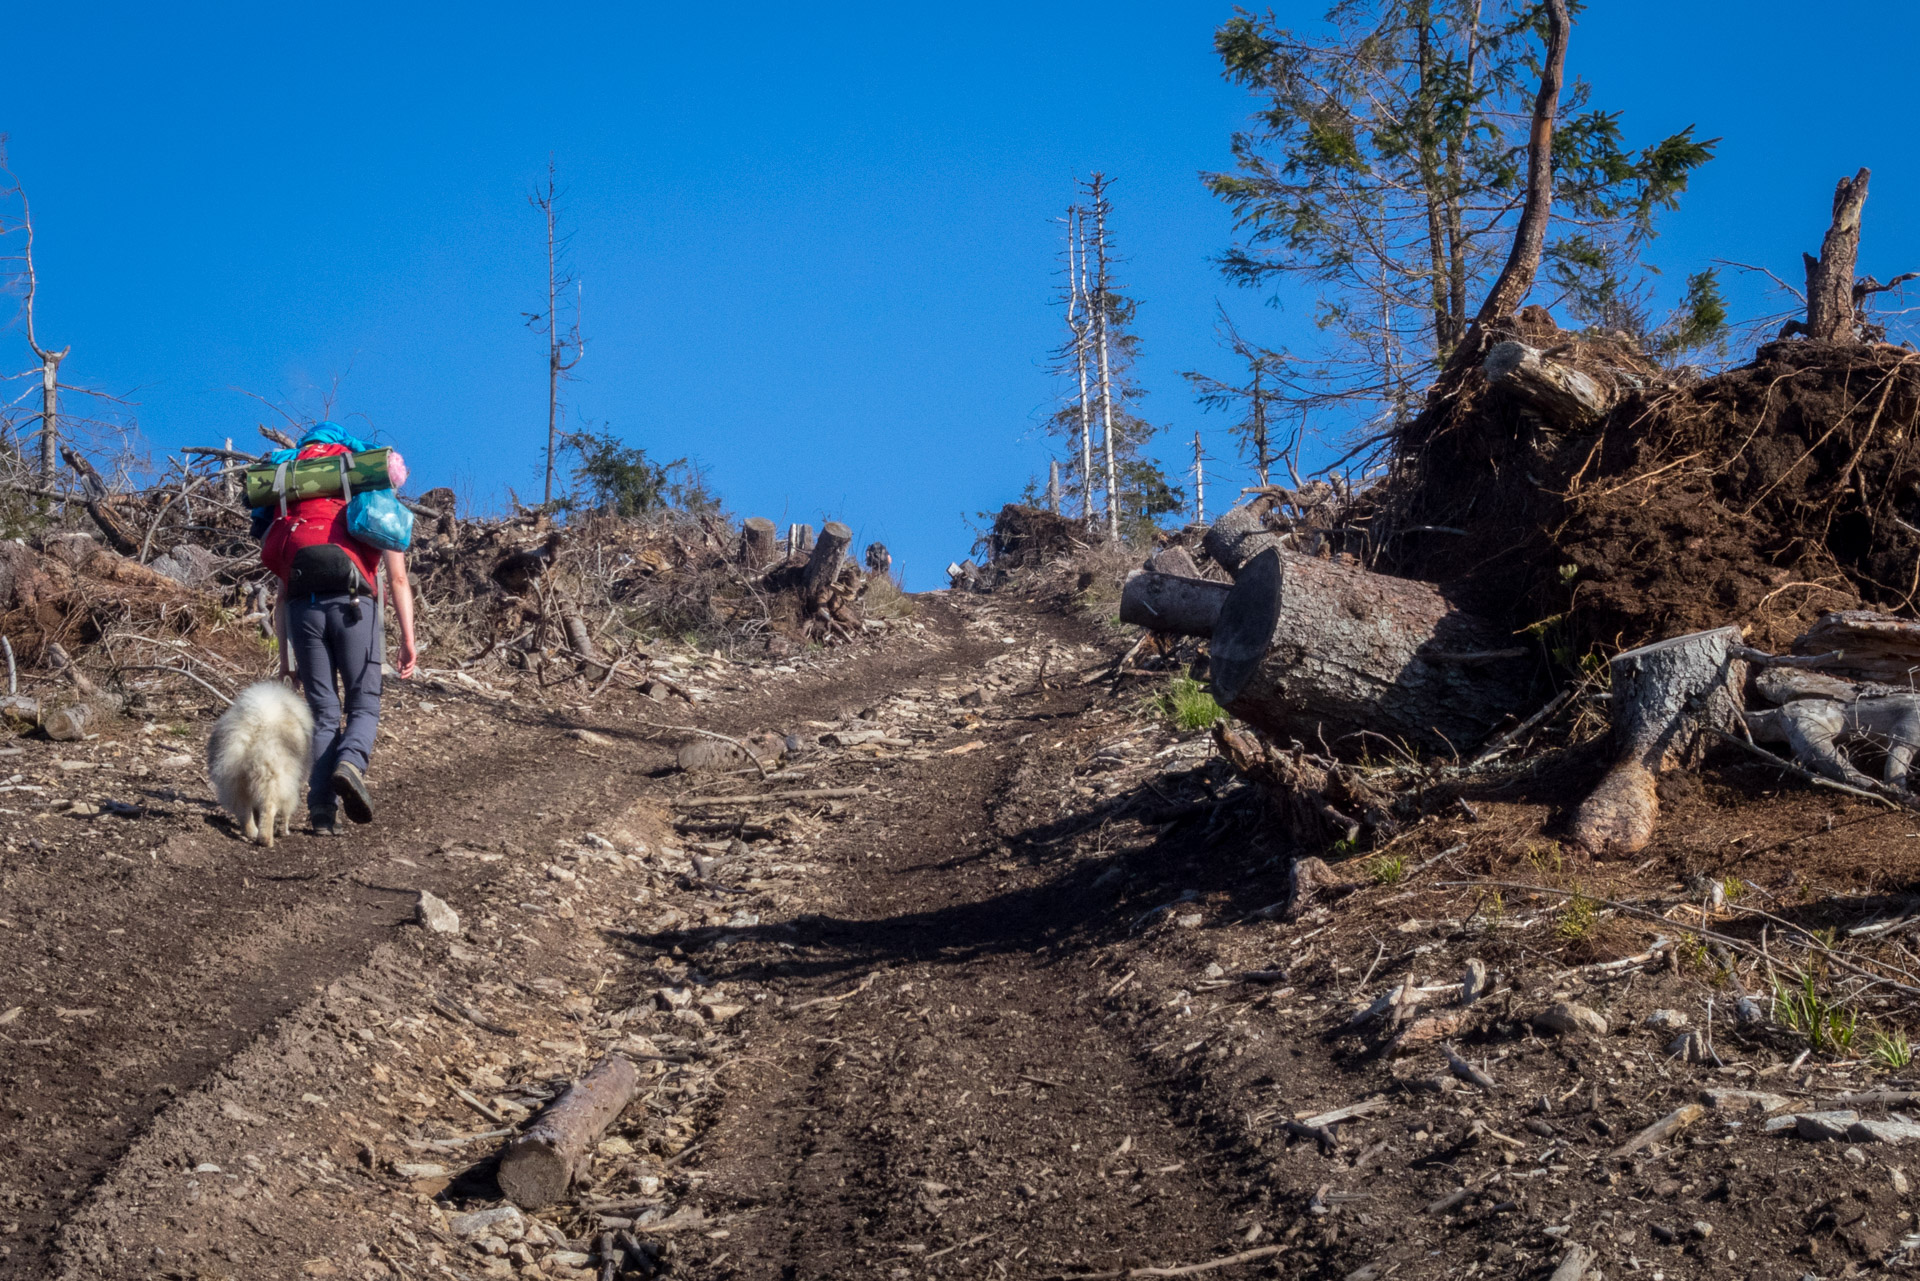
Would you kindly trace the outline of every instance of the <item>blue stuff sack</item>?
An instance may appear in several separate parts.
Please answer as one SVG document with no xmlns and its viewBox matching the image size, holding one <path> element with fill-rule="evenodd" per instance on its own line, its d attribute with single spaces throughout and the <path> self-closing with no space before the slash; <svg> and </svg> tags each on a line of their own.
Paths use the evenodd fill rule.
<svg viewBox="0 0 1920 1281">
<path fill-rule="evenodd" d="M 403 552 L 409 550 L 414 520 L 413 513 L 403 506 L 391 488 L 361 490 L 352 495 L 347 508 L 347 530 L 351 536 L 382 551 Z"/>
</svg>

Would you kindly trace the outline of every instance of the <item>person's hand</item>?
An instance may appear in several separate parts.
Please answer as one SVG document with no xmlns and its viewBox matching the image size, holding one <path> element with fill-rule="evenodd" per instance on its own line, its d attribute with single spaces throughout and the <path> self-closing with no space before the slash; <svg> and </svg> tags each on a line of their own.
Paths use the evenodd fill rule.
<svg viewBox="0 0 1920 1281">
<path fill-rule="evenodd" d="M 278 678 L 296 692 L 302 692 L 302 682 L 299 674 L 293 670 L 283 669 L 278 673 Z"/>
<path fill-rule="evenodd" d="M 411 639 L 402 637 L 398 652 L 398 675 L 404 679 L 409 679 L 415 674 L 417 663 L 417 652 L 415 644 Z"/>
</svg>

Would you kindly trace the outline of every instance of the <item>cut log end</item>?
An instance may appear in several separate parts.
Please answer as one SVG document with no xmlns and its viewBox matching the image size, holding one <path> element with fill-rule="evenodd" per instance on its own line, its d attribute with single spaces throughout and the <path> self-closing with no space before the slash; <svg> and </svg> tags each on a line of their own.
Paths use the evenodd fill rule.
<svg viewBox="0 0 1920 1281">
<path fill-rule="evenodd" d="M 600 1136 L 632 1100 L 638 1086 L 638 1075 L 631 1062 L 619 1055 L 610 1055 L 572 1085 L 525 1132 L 510 1144 L 500 1160 L 497 1179 L 503 1195 L 525 1210 L 539 1209 L 561 1199 Z"/>
<path fill-rule="evenodd" d="M 1212 687 L 1223 706 L 1233 703 L 1247 687 L 1269 651 L 1280 614 L 1281 564 L 1278 549 L 1267 548 L 1240 567 L 1228 601 L 1224 601 L 1213 630 L 1209 650 Z"/>
</svg>

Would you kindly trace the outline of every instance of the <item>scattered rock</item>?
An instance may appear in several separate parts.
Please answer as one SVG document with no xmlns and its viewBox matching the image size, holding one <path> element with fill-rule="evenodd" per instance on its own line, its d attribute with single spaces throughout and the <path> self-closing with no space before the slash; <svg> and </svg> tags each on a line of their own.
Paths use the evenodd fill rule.
<svg viewBox="0 0 1920 1281">
<path fill-rule="evenodd" d="M 420 891 L 416 907 L 416 922 L 432 932 L 444 934 L 458 933 L 461 928 L 459 915 L 445 901 L 426 891 Z"/>
<path fill-rule="evenodd" d="M 594 731 L 581 728 L 575 728 L 567 731 L 567 737 L 593 747 L 610 748 L 615 746 L 615 740 L 608 736 Z"/>
<path fill-rule="evenodd" d="M 1849 1110 L 1830 1110 L 1797 1114 L 1795 1118 L 1795 1129 L 1800 1137 L 1811 1140 L 1838 1141 L 1848 1138 L 1850 1127 L 1860 1120 L 1857 1112 Z"/>
<path fill-rule="evenodd" d="M 396 1163 L 393 1168 L 398 1177 L 409 1180 L 421 1180 L 446 1177 L 447 1171 L 445 1167 L 436 1163 Z"/>
<path fill-rule="evenodd" d="M 1470 1004 L 1490 992 L 1492 985 L 1492 977 L 1485 963 L 1478 958 L 1470 958 L 1461 979 L 1461 1004 Z"/>
<path fill-rule="evenodd" d="M 1658 1031 L 1677 1031 L 1688 1027 L 1689 1017 L 1684 1012 L 1671 1009 L 1655 1009 L 1643 1021 L 1643 1026 Z"/>
<path fill-rule="evenodd" d="M 1531 1021 L 1535 1028 L 1565 1035 L 1584 1033 L 1603 1037 L 1610 1026 L 1605 1018 L 1587 1006 L 1576 1002 L 1561 1002 L 1534 1016 Z"/>
<path fill-rule="evenodd" d="M 675 762 L 680 770 L 687 772 L 725 768 L 746 763 L 745 753 L 733 743 L 702 737 L 691 740 L 677 749 Z"/>
<path fill-rule="evenodd" d="M 1902 1143 L 1920 1139 L 1920 1124 L 1906 1121 L 1890 1120 L 1859 1120 L 1850 1125 L 1847 1130 L 1847 1137 L 1857 1142 Z"/>
<path fill-rule="evenodd" d="M 1666 1055 L 1693 1064 L 1705 1064 L 1713 1061 L 1713 1056 L 1704 1039 L 1698 1032 L 1688 1031 L 1671 1041 L 1665 1048 Z"/>
<path fill-rule="evenodd" d="M 471 1239 L 490 1237 L 520 1239 L 526 1234 L 526 1218 L 516 1206 L 506 1205 L 496 1208 L 450 1217 L 447 1222 L 448 1231 L 458 1238 Z"/>
<path fill-rule="evenodd" d="M 1702 1091 L 1700 1100 L 1717 1111 L 1732 1113 L 1749 1113 L 1770 1114 L 1788 1109 L 1791 1105 L 1790 1100 L 1783 1096 L 1760 1091 L 1737 1089 L 1710 1089 Z"/>
<path fill-rule="evenodd" d="M 819 742 L 824 746 L 846 748 L 887 738 L 886 731 L 878 729 L 858 729 L 831 732 L 821 735 Z"/>
</svg>

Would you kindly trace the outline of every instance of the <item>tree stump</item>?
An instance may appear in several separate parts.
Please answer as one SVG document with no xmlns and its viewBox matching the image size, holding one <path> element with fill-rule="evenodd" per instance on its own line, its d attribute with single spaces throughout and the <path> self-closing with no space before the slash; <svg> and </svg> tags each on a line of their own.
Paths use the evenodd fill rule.
<svg viewBox="0 0 1920 1281">
<path fill-rule="evenodd" d="M 1123 586 L 1120 610 L 1120 621 L 1159 632 L 1188 636 L 1212 636 L 1231 586 L 1227 583 L 1153 570 L 1136 570 L 1127 577 Z"/>
<path fill-rule="evenodd" d="M 505 1150 L 498 1167 L 498 1184 L 506 1197 L 524 1210 L 537 1210 L 563 1198 L 577 1171 L 600 1136 L 628 1105 L 638 1088 L 638 1076 L 631 1062 L 618 1055 L 610 1055 L 577 1081 Z"/>
<path fill-rule="evenodd" d="M 1657 776 L 1660 771 L 1696 763 L 1711 736 L 1705 731 L 1730 729 L 1740 714 L 1746 664 L 1731 656 L 1731 647 L 1741 644 L 1739 629 L 1729 626 L 1672 638 L 1620 654 L 1611 661 L 1613 742 L 1617 761 L 1577 811 L 1571 829 L 1572 840 L 1591 854 L 1623 856 L 1638 852 L 1649 843 L 1658 817 Z"/>
<path fill-rule="evenodd" d="M 817 608 L 825 602 L 839 575 L 844 558 L 852 537 L 850 528 L 838 521 L 828 521 L 822 527 L 818 541 L 812 549 L 802 582 L 803 596 L 809 608 Z"/>
<path fill-rule="evenodd" d="M 739 557 L 742 564 L 749 572 L 756 572 L 772 564 L 778 558 L 776 528 L 772 521 L 763 517 L 750 517 L 743 522 Z"/>
<path fill-rule="evenodd" d="M 1830 226 L 1825 234 L 1819 258 L 1805 253 L 1807 319 L 1804 327 L 1807 337 L 1818 342 L 1850 343 L 1856 341 L 1854 288 L 1863 209 L 1871 171 L 1862 167 L 1853 179 L 1839 179 L 1834 193 Z"/>
<path fill-rule="evenodd" d="M 1191 555 L 1184 547 L 1174 546 L 1160 551 L 1149 560 L 1145 568 L 1159 573 L 1201 579 L 1202 575 Z"/>
<path fill-rule="evenodd" d="M 1576 428 L 1596 422 L 1612 408 L 1619 395 L 1611 382 L 1601 380 L 1517 341 L 1503 341 L 1492 346 L 1482 366 L 1491 386 L 1526 405 L 1542 419 L 1557 426 Z"/>
<path fill-rule="evenodd" d="M 814 538 L 811 526 L 806 524 L 792 524 L 789 528 L 787 543 L 787 554 L 789 558 L 810 554 L 814 544 Z"/>
<path fill-rule="evenodd" d="M 1364 730 L 1435 750 L 1466 753 L 1503 717 L 1524 711 L 1534 669 L 1529 652 L 1503 628 L 1453 608 L 1432 584 L 1380 575 L 1334 561 L 1309 558 L 1269 547 L 1243 565 L 1224 601 L 1210 646 L 1213 690 L 1227 710 L 1283 741 L 1327 742 Z"/>
</svg>

